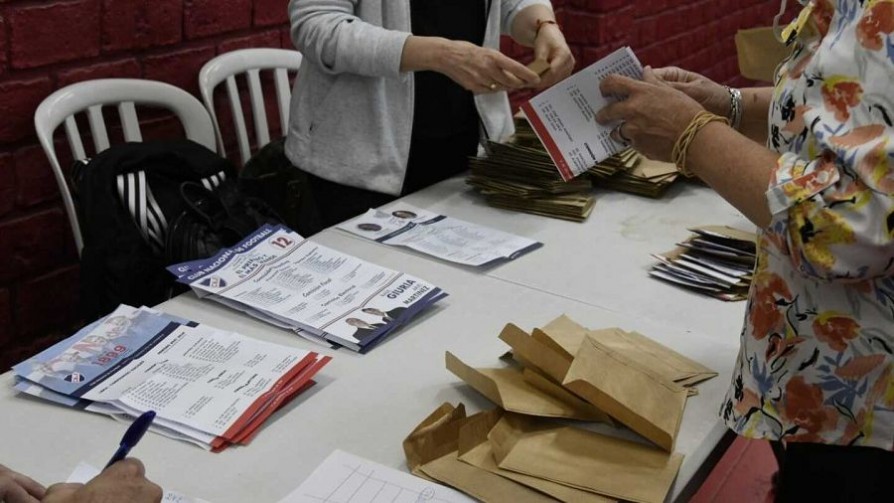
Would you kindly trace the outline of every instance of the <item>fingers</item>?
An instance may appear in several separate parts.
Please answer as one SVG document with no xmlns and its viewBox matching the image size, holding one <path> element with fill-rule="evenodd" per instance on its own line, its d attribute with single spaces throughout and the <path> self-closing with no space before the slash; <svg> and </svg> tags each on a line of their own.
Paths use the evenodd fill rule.
<svg viewBox="0 0 894 503">
<path fill-rule="evenodd" d="M 596 121 L 604 125 L 619 121 L 623 121 L 630 116 L 629 110 L 630 104 L 622 101 L 622 102 L 613 103 L 605 107 L 596 114 Z"/>
<path fill-rule="evenodd" d="M 50 486 L 47 490 L 43 499 L 44 503 L 70 501 L 79 489 L 85 486 L 83 484 L 75 483 L 58 483 Z"/>
<path fill-rule="evenodd" d="M 14 472 L 13 477 L 14 480 L 31 495 L 36 498 L 40 499 L 44 497 L 46 489 L 43 485 L 22 474 Z"/>
<path fill-rule="evenodd" d="M 141 461 L 135 458 L 126 458 L 105 469 L 101 474 L 115 477 L 132 478 L 141 478 L 145 476 L 145 467 Z"/>
<path fill-rule="evenodd" d="M 40 500 L 36 497 L 28 492 L 25 488 L 14 482 L 0 486 L 0 501 L 7 503 L 39 503 Z"/>
<path fill-rule="evenodd" d="M 600 83 L 600 90 L 603 96 L 611 96 L 624 97 L 629 96 L 632 92 L 640 87 L 642 83 L 634 79 L 620 75 L 615 74 L 605 77 Z"/>
<path fill-rule="evenodd" d="M 681 82 L 679 83 L 691 82 L 697 78 L 697 74 L 687 71 L 675 66 L 659 68 L 654 70 L 657 77 L 669 83 L 674 82 Z"/>
<path fill-rule="evenodd" d="M 497 52 L 496 55 L 496 62 L 500 69 L 516 77 L 525 84 L 523 86 L 535 86 L 540 83 L 540 77 L 534 72 L 520 63 Z"/>
</svg>

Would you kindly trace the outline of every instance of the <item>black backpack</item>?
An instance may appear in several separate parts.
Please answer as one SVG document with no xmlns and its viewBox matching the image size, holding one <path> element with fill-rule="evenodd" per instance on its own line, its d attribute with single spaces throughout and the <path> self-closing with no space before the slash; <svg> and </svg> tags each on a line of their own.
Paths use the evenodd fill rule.
<svg viewBox="0 0 894 503">
<path fill-rule="evenodd" d="M 199 144 L 187 140 L 158 142 L 128 143 L 114 146 L 88 161 L 76 163 L 73 171 L 74 187 L 84 244 L 81 259 L 81 304 L 85 319 L 94 319 L 110 312 L 121 303 L 137 306 L 157 304 L 184 290 L 164 268 L 172 264 L 209 257 L 224 247 L 233 245 L 265 223 L 277 224 L 280 218 L 262 201 L 246 196 L 240 191 L 233 166 L 226 160 Z"/>
</svg>

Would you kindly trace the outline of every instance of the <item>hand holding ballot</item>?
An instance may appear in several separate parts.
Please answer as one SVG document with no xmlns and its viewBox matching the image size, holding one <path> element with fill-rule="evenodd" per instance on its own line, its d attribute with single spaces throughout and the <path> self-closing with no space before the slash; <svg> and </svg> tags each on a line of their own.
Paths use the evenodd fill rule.
<svg viewBox="0 0 894 503">
<path fill-rule="evenodd" d="M 38 501 L 44 497 L 46 490 L 43 486 L 32 479 L 20 473 L 13 471 L 0 463 L 0 501 L 10 503 L 30 503 Z"/>
<path fill-rule="evenodd" d="M 600 90 L 604 96 L 619 96 L 621 100 L 607 105 L 596 113 L 596 121 L 604 125 L 617 124 L 613 132 L 613 139 L 629 141 L 634 148 L 651 159 L 662 161 L 671 161 L 674 145 L 698 113 L 704 110 L 700 104 L 658 77 L 653 69 L 646 67 L 643 72 L 643 80 L 639 81 L 622 75 L 609 75 L 600 82 Z"/>
</svg>

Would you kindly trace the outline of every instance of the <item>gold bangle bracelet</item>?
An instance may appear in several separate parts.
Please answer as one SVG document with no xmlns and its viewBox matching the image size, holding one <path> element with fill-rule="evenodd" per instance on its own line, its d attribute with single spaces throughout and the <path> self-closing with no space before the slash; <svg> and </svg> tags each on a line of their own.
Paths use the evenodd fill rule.
<svg viewBox="0 0 894 503">
<path fill-rule="evenodd" d="M 694 175 L 686 166 L 688 150 L 696 135 L 706 126 L 712 122 L 721 122 L 729 126 L 730 123 L 728 119 L 711 113 L 706 111 L 700 111 L 690 122 L 688 126 L 678 138 L 675 143 L 672 152 L 672 160 L 681 174 L 687 177 L 693 177 Z"/>
</svg>

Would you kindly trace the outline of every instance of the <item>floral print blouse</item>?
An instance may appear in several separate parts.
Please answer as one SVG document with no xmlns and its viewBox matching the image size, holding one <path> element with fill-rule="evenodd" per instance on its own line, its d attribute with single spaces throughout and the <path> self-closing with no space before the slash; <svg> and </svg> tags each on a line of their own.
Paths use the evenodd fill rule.
<svg viewBox="0 0 894 503">
<path fill-rule="evenodd" d="M 782 154 L 773 170 L 767 195 L 773 219 L 759 238 L 758 258 L 731 388 L 721 408 L 722 419 L 739 434 L 750 437 L 844 445 L 872 446 L 891 451 L 894 443 L 894 213 L 894 0 L 817 0 L 813 15 L 814 35 L 802 38 L 779 69 L 770 114 L 769 147 Z"/>
</svg>

